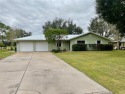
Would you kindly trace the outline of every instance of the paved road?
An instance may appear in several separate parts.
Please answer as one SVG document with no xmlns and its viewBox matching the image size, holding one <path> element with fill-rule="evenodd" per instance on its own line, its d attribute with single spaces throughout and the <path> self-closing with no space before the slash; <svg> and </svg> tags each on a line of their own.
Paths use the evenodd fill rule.
<svg viewBox="0 0 125 94">
<path fill-rule="evenodd" d="M 58 58 L 49 52 L 36 52 L 32 53 L 18 53 L 0 61 L 0 94 L 112 94 L 112 93 L 92 80 L 80 72 L 70 66 L 63 61 Z"/>
</svg>

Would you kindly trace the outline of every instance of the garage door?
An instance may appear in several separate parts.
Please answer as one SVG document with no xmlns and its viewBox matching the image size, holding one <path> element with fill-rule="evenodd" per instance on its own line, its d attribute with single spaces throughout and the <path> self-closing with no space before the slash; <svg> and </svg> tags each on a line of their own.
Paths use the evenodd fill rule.
<svg viewBox="0 0 125 94">
<path fill-rule="evenodd" d="M 46 42 L 37 42 L 35 43 L 36 47 L 36 51 L 48 51 L 48 43 Z"/>
<path fill-rule="evenodd" d="M 19 46 L 20 45 L 19 49 L 20 47 L 19 51 L 22 52 L 28 52 L 33 51 L 33 42 L 20 42 Z"/>
</svg>

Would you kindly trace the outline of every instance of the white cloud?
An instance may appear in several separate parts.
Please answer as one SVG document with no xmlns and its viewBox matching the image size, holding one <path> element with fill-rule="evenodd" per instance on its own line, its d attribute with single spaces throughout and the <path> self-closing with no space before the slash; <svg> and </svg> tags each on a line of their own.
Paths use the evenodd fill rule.
<svg viewBox="0 0 125 94">
<path fill-rule="evenodd" d="M 34 33 L 32 34 L 37 34 L 42 32 L 42 24 L 43 26 L 46 21 L 52 20 L 56 17 L 62 18 L 65 19 L 69 19 L 69 18 L 73 20 L 77 25 L 81 27 L 85 30 L 86 30 L 87 26 L 90 21 L 91 18 L 95 17 L 95 0 L 0 0 L 0 21 L 4 22 L 4 23 L 13 27 L 21 28 L 27 31 L 30 31 Z"/>
</svg>

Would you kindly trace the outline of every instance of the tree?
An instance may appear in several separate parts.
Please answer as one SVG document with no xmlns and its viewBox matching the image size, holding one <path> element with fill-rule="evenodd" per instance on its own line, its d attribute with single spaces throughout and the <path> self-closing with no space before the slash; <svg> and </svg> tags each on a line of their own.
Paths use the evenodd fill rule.
<svg viewBox="0 0 125 94">
<path fill-rule="evenodd" d="M 6 33 L 6 39 L 13 44 L 13 40 L 16 38 L 26 37 L 27 36 L 31 36 L 33 34 L 31 32 L 27 32 L 21 29 L 13 28 L 12 28 L 7 32 Z"/>
<path fill-rule="evenodd" d="M 8 26 L 5 24 L 1 22 L 0 23 L 0 39 L 5 46 L 9 45 L 10 47 L 10 43 L 12 47 L 14 43 L 14 39 L 17 38 L 19 38 L 29 36 L 33 35 L 32 34 L 31 32 L 26 32 L 25 30 L 9 27 L 11 26 Z"/>
<path fill-rule="evenodd" d="M 106 22 L 102 19 L 101 19 L 98 17 L 92 19 L 89 27 L 88 26 L 89 31 L 94 32 L 102 36 L 106 36 L 106 34 L 105 34 L 108 30 L 108 28 L 106 27 L 108 27 Z M 107 35 L 107 37 L 108 37 L 108 36 Z"/>
<path fill-rule="evenodd" d="M 29 36 L 33 35 L 32 34 L 31 32 L 26 32 L 25 30 L 9 27 L 11 26 L 8 26 L 5 24 L 1 22 L 0 23 L 0 38 L 2 41 L 3 42 L 5 40 L 10 40 L 16 38 L 24 37 Z"/>
<path fill-rule="evenodd" d="M 26 32 L 26 31 L 21 29 L 13 28 L 13 32 L 15 32 L 15 38 L 19 38 L 29 36 L 33 35 L 32 34 L 31 32 Z"/>
<path fill-rule="evenodd" d="M 24 37 L 32 35 L 30 33 L 32 32 L 27 32 L 21 29 L 13 28 L 12 28 L 7 32 L 6 33 L 6 40 L 8 41 L 4 42 L 7 44 L 10 43 L 9 47 L 10 45 L 11 47 L 14 46 L 14 41 L 15 43 L 14 39 Z"/>
<path fill-rule="evenodd" d="M 122 33 L 123 36 L 125 32 L 125 0 L 96 0 L 96 8 L 97 12 L 99 15 L 101 17 L 107 21 L 108 22 L 112 24 L 116 25 L 116 26 L 120 33 Z"/>
<path fill-rule="evenodd" d="M 14 30 L 12 29 L 10 29 L 9 32 L 6 33 L 6 38 L 9 43 L 10 41 L 11 47 L 12 47 L 14 43 L 14 39 L 16 38 L 16 34 Z"/>
<path fill-rule="evenodd" d="M 4 23 L 0 22 L 0 38 L 2 41 L 2 43 L 5 39 L 5 36 L 7 31 L 10 30 L 10 26 L 5 25 Z"/>
<path fill-rule="evenodd" d="M 77 26 L 76 27 L 76 23 L 75 25 L 72 20 L 69 19 L 68 21 L 60 18 L 55 18 L 52 22 L 50 21 L 46 22 L 44 26 L 43 27 L 43 32 L 45 33 L 49 28 L 56 29 L 63 29 L 67 30 L 68 34 L 81 34 L 83 31 L 81 27 Z"/>
<path fill-rule="evenodd" d="M 94 32 L 102 36 L 110 38 L 108 37 L 116 37 L 114 36 L 116 33 L 116 29 L 114 25 L 110 24 L 103 19 L 98 17 L 93 18 L 90 22 L 90 26 L 88 28 L 90 32 Z"/>
<path fill-rule="evenodd" d="M 59 43 L 61 40 L 62 38 L 63 40 L 64 36 L 66 36 L 68 34 L 66 30 L 64 29 L 49 29 L 44 33 L 46 38 L 48 42 L 55 42 Z M 60 46 L 58 46 L 58 49 L 60 49 Z"/>
</svg>

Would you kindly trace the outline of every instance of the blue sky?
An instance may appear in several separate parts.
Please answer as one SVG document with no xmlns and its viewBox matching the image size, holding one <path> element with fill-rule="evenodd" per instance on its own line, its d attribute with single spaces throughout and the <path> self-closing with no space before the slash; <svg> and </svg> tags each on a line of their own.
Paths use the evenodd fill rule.
<svg viewBox="0 0 125 94">
<path fill-rule="evenodd" d="M 76 22 L 77 26 L 79 26 L 83 28 L 84 32 L 87 32 L 87 27 L 89 24 L 92 17 L 93 19 L 96 15 L 95 8 L 95 0 L 0 0 L 0 21 L 10 26 L 18 28 L 21 28 L 27 31 L 30 31 L 34 34 L 41 34 L 42 32 L 42 27 L 45 23 L 46 22 L 50 20 L 51 21 L 56 17 L 68 20 L 68 19 L 72 19 L 75 24 Z"/>
</svg>

